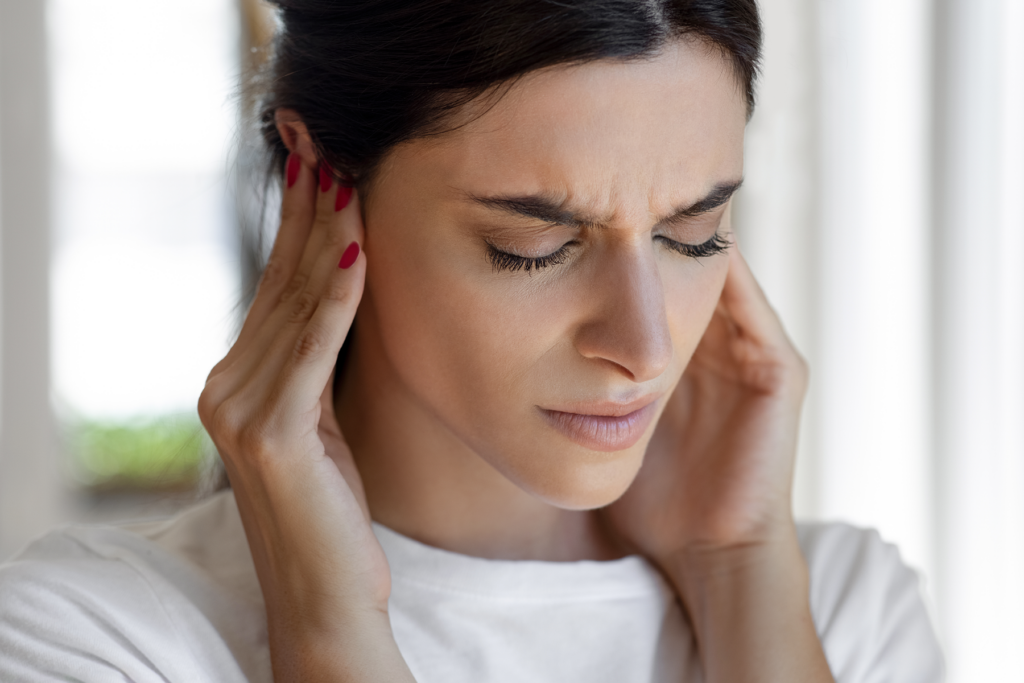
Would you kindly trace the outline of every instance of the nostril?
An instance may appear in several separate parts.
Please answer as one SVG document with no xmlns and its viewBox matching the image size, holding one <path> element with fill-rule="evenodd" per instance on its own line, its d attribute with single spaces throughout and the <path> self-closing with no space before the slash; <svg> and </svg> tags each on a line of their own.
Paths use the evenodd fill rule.
<svg viewBox="0 0 1024 683">
<path fill-rule="evenodd" d="M 608 313 L 580 327 L 575 337 L 575 345 L 579 353 L 588 359 L 601 360 L 614 366 L 630 380 L 639 383 L 655 379 L 665 372 L 671 364 L 674 352 L 664 311 L 644 311 L 635 307 L 626 312 L 620 307 L 613 313 Z"/>
</svg>

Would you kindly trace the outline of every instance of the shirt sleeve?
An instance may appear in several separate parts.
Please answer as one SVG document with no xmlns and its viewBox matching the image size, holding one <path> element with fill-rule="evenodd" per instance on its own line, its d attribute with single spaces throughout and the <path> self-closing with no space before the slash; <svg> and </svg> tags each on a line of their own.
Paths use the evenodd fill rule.
<svg viewBox="0 0 1024 683">
<path fill-rule="evenodd" d="M 944 659 L 922 593 L 918 574 L 904 564 L 896 547 L 883 541 L 877 532 L 840 524 L 801 526 L 801 544 L 810 569 L 812 614 L 836 683 L 938 683 L 944 680 Z"/>
<path fill-rule="evenodd" d="M 143 577 L 127 564 L 95 554 L 66 535 L 55 533 L 41 539 L 15 560 L 0 567 L 0 679 L 6 683 L 34 683 L 56 681 L 157 683 L 206 680 L 192 666 L 193 659 L 176 634 L 175 627 Z"/>
</svg>

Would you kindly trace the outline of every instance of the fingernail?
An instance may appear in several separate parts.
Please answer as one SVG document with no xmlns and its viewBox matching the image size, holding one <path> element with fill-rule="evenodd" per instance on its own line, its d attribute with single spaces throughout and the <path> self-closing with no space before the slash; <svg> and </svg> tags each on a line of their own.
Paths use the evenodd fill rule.
<svg viewBox="0 0 1024 683">
<path fill-rule="evenodd" d="M 346 269 L 352 266 L 358 257 L 360 250 L 359 244 L 356 242 L 352 242 L 345 250 L 339 263 L 339 267 L 342 269 Z"/>
<path fill-rule="evenodd" d="M 291 153 L 288 157 L 286 164 L 286 180 L 287 188 L 291 188 L 297 180 L 300 172 L 301 160 L 297 154 Z"/>
<path fill-rule="evenodd" d="M 345 208 L 348 204 L 352 195 L 352 188 L 347 186 L 339 185 L 338 191 L 336 196 L 335 211 L 339 211 Z"/>
<path fill-rule="evenodd" d="M 332 183 L 332 178 L 329 172 L 329 167 L 325 164 L 321 163 L 319 170 L 319 180 L 321 193 L 329 190 Z"/>
</svg>

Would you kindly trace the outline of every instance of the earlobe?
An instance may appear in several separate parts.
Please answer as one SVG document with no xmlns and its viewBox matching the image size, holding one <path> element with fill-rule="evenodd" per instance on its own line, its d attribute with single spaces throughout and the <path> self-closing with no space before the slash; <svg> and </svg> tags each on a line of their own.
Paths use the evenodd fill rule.
<svg viewBox="0 0 1024 683">
<path fill-rule="evenodd" d="M 305 124 L 298 113 L 294 109 L 280 108 L 275 111 L 275 124 L 284 143 L 290 152 L 298 154 L 305 165 L 311 168 L 315 168 L 319 161 L 311 138 Z"/>
</svg>

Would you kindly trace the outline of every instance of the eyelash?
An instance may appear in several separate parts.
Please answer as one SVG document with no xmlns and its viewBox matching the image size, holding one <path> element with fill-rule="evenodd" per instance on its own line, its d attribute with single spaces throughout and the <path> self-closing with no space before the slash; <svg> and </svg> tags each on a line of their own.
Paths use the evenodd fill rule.
<svg viewBox="0 0 1024 683">
<path fill-rule="evenodd" d="M 495 271 L 506 270 L 511 272 L 524 271 L 528 273 L 535 269 L 538 270 L 553 265 L 563 264 L 567 259 L 570 247 L 575 243 L 570 241 L 551 254 L 540 257 L 524 257 L 499 250 L 492 245 L 488 244 L 488 257 Z"/>
<path fill-rule="evenodd" d="M 567 259 L 571 248 L 576 242 L 569 242 L 551 254 L 539 257 L 524 257 L 499 250 L 492 245 L 488 244 L 488 258 L 495 271 L 507 270 L 511 272 L 539 270 L 550 266 L 564 263 Z M 703 243 L 695 245 L 681 243 L 663 236 L 656 236 L 670 249 L 682 255 L 697 259 L 709 257 L 725 252 L 733 243 L 717 232 L 712 238 Z"/>
<path fill-rule="evenodd" d="M 703 243 L 695 245 L 686 244 L 675 241 L 663 236 L 659 236 L 663 241 L 667 247 L 680 254 L 694 258 L 704 258 L 720 254 L 724 252 L 732 245 L 731 241 L 721 234 L 716 232 L 709 240 Z"/>
</svg>

